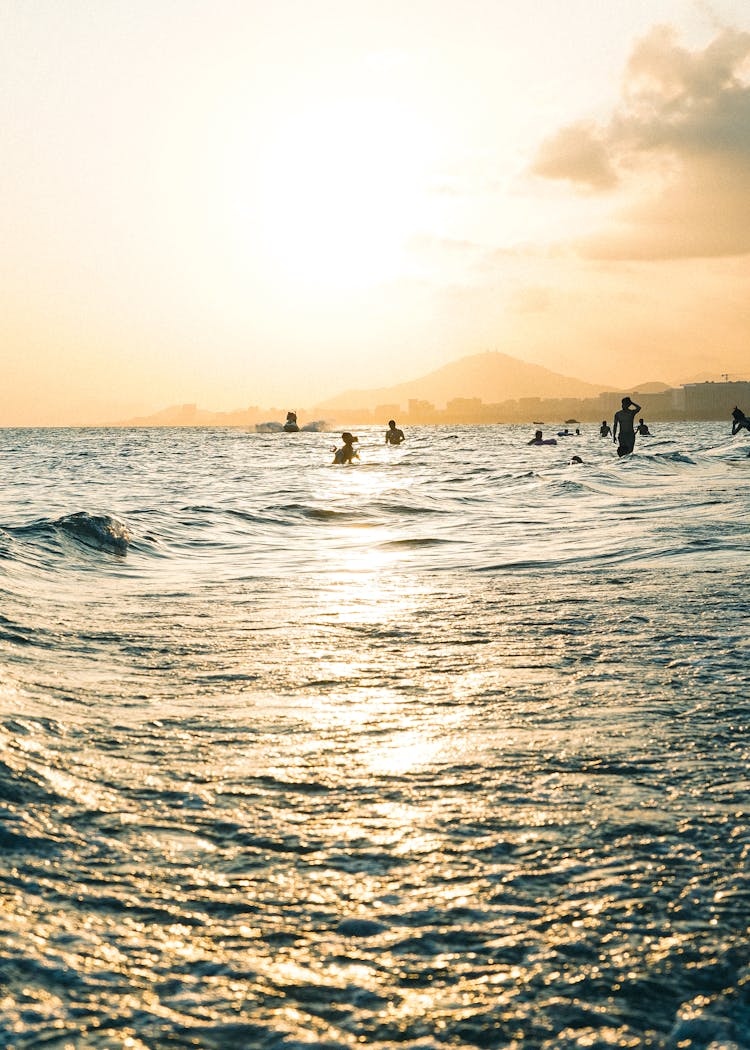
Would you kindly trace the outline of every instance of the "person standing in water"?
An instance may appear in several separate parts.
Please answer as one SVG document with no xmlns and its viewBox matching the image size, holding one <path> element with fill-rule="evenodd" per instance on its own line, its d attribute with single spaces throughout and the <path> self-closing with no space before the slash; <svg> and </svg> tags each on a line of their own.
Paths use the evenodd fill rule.
<svg viewBox="0 0 750 1050">
<path fill-rule="evenodd" d="M 600 436 L 605 437 L 610 436 L 612 432 L 607 420 L 603 420 L 600 427 Z"/>
<path fill-rule="evenodd" d="M 389 420 L 388 429 L 385 434 L 385 444 L 398 445 L 404 441 L 405 437 L 403 431 L 396 427 L 395 420 Z"/>
<path fill-rule="evenodd" d="M 354 458 L 359 458 L 359 454 L 354 448 L 353 443 L 358 441 L 358 438 L 349 432 L 343 432 L 341 436 L 344 443 L 341 448 L 334 448 L 334 464 L 351 464 Z"/>
<path fill-rule="evenodd" d="M 615 413 L 613 425 L 613 442 L 618 444 L 617 455 L 621 457 L 631 454 L 634 450 L 635 440 L 634 417 L 637 412 L 641 410 L 641 406 L 638 405 L 627 395 L 622 400 L 622 409 Z"/>
<path fill-rule="evenodd" d="M 648 426 L 645 422 L 642 416 L 639 420 L 638 426 L 636 429 L 636 434 L 643 436 L 650 436 L 650 430 Z"/>
<path fill-rule="evenodd" d="M 750 420 L 736 405 L 732 412 L 733 421 L 732 424 L 732 436 L 744 429 L 750 432 Z"/>
</svg>

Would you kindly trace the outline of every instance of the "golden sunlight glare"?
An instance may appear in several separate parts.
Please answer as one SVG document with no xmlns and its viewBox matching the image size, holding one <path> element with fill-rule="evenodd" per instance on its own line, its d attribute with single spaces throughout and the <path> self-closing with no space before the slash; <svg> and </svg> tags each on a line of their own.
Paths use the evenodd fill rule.
<svg viewBox="0 0 750 1050">
<path fill-rule="evenodd" d="M 426 220 L 427 206 L 426 181 L 429 151 L 424 128 L 397 107 L 379 102 L 350 101 L 312 108 L 280 127 L 264 158 L 259 197 L 261 235 L 269 258 L 280 271 L 282 279 L 337 289 L 362 287 L 398 277 L 405 267 L 405 243 Z"/>
</svg>

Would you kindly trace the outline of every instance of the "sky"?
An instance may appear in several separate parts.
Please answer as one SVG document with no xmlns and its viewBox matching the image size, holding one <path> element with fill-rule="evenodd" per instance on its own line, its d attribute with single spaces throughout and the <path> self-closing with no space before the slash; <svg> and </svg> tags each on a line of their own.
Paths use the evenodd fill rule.
<svg viewBox="0 0 750 1050">
<path fill-rule="evenodd" d="M 362 0 L 64 0 L 0 0 L 0 346 L 3 362 L 0 425 L 51 425 L 106 422 L 184 402 L 218 411 L 260 405 L 305 408 L 351 387 L 383 386 L 415 378 L 463 355 L 494 349 L 612 389 L 658 380 L 677 384 L 704 374 L 750 378 L 750 9 L 746 0 Z"/>
</svg>

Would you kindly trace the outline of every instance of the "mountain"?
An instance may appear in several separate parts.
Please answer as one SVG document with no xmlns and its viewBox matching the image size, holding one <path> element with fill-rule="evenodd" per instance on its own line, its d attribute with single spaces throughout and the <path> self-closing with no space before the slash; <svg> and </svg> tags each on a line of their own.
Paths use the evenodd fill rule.
<svg viewBox="0 0 750 1050">
<path fill-rule="evenodd" d="M 555 398 L 571 397 L 578 398 L 597 397 L 603 387 L 559 374 L 541 366 L 530 364 L 500 352 L 485 352 L 458 359 L 420 378 L 392 386 L 368 389 L 349 390 L 316 406 L 316 412 L 354 407 L 373 408 L 379 405 L 405 405 L 409 399 L 423 399 L 441 407 L 454 398 L 480 398 L 488 404 L 526 397 Z"/>
<path fill-rule="evenodd" d="M 650 394 L 661 393 L 668 390 L 673 389 L 670 385 L 659 381 L 650 381 L 637 384 L 633 384 L 629 389 L 637 392 L 641 394 Z"/>
</svg>

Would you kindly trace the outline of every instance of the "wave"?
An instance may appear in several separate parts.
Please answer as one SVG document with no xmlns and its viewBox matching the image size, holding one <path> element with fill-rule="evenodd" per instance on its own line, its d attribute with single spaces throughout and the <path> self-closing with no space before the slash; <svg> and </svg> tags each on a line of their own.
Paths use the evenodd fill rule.
<svg viewBox="0 0 750 1050">
<path fill-rule="evenodd" d="M 440 546 L 448 544 L 453 544 L 461 542 L 460 539 L 443 539 L 435 537 L 424 537 L 420 538 L 406 538 L 388 541 L 379 544 L 380 549 L 415 549 L 419 548 Z"/>
<path fill-rule="evenodd" d="M 85 547 L 124 556 L 127 552 L 132 541 L 132 535 L 127 525 L 115 517 L 105 514 L 92 514 L 82 510 L 56 519 L 41 519 L 24 526 L 6 526 L 3 532 L 11 536 L 23 540 L 45 539 L 61 535 L 71 538 Z"/>
<path fill-rule="evenodd" d="M 476 564 L 471 571 L 482 574 L 513 572 L 546 572 L 557 574 L 620 565 L 648 567 L 652 568 L 680 563 L 693 564 L 698 552 L 705 567 L 707 556 L 732 554 L 741 556 L 748 546 L 744 543 L 700 538 L 686 541 L 680 544 L 661 546 L 646 544 L 624 548 L 620 550 L 593 550 L 574 553 L 557 552 L 550 558 L 540 553 L 537 557 L 521 558 L 509 557 L 508 561 L 498 561 Z"/>
<path fill-rule="evenodd" d="M 361 520 L 367 516 L 362 511 L 352 510 L 343 511 L 325 507 L 320 507 L 303 504 L 284 504 L 269 509 L 293 515 L 320 521 L 342 521 Z"/>
<path fill-rule="evenodd" d="M 686 454 L 678 451 L 671 452 L 661 452 L 653 454 L 652 458 L 669 462 L 680 463 L 684 463 L 690 465 L 695 465 L 695 460 Z"/>
<path fill-rule="evenodd" d="M 53 527 L 66 533 L 84 545 L 119 554 L 125 554 L 132 538 L 129 530 L 124 523 L 113 517 L 106 515 L 92 515 L 86 512 L 78 512 L 53 521 Z"/>
<path fill-rule="evenodd" d="M 443 515 L 448 512 L 445 509 L 433 506 L 424 505 L 411 505 L 400 503 L 394 504 L 382 501 L 372 503 L 373 509 L 379 512 L 399 518 L 407 516 Z"/>
</svg>

